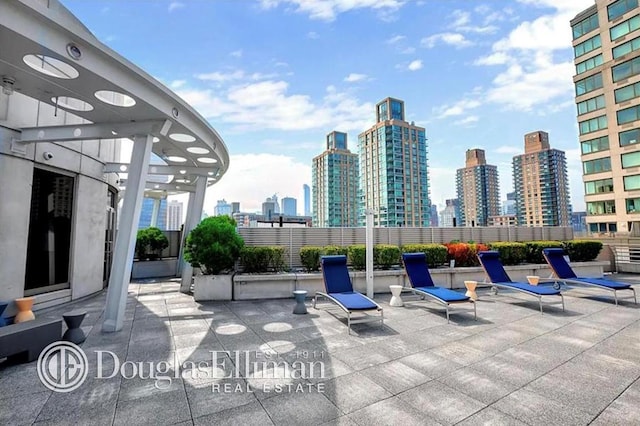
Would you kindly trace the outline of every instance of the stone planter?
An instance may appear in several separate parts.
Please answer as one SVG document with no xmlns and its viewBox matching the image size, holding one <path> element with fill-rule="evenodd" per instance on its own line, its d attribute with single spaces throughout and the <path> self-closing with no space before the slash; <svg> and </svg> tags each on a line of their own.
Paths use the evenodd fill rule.
<svg viewBox="0 0 640 426">
<path fill-rule="evenodd" d="M 177 274 L 178 259 L 175 258 L 171 259 L 167 259 L 143 261 L 134 261 L 132 267 L 131 278 L 134 279 L 155 278 L 164 277 L 175 277 Z"/>
<path fill-rule="evenodd" d="M 203 275 L 199 274 L 194 276 L 194 301 L 228 301 L 232 300 L 233 282 L 232 275 Z M 262 297 L 266 299 L 270 297 Z"/>
</svg>

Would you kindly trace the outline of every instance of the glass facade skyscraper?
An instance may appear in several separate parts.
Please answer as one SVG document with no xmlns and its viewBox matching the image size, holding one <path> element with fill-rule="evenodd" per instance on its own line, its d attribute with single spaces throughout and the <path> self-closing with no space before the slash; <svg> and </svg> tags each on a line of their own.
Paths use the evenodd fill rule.
<svg viewBox="0 0 640 426">
<path fill-rule="evenodd" d="M 138 227 L 140 229 L 147 228 L 153 226 L 158 228 L 161 230 L 166 230 L 167 206 L 167 199 L 144 198 L 143 200 Z M 154 209 L 157 209 L 156 218 L 156 224 L 153 223 Z"/>
<path fill-rule="evenodd" d="M 356 227 L 358 223 L 358 156 L 347 149 L 347 134 L 335 131 L 327 135 L 326 142 L 326 150 L 321 154 L 313 159 L 312 165 L 313 213 L 313 227 Z"/>
<path fill-rule="evenodd" d="M 397 99 L 387 98 L 376 105 L 376 124 L 358 136 L 358 141 L 360 156 L 360 185 L 361 195 L 359 217 L 359 225 L 365 225 L 365 209 L 375 210 L 374 221 L 375 226 L 392 227 L 428 227 L 430 223 L 431 208 L 427 162 L 427 149 L 425 129 L 405 121 L 404 102 Z"/>
</svg>

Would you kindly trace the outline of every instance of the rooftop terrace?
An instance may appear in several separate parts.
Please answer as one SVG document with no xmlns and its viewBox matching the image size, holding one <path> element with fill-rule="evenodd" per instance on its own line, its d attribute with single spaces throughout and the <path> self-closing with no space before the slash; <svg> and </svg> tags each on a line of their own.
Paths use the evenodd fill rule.
<svg viewBox="0 0 640 426">
<path fill-rule="evenodd" d="M 601 292 L 579 289 L 567 291 L 565 313 L 558 305 L 545 307 L 545 315 L 540 315 L 536 301 L 514 293 L 479 291 L 478 321 L 465 309 L 454 309 L 448 325 L 440 305 L 405 297 L 405 308 L 389 307 L 389 295 L 377 295 L 387 319 L 383 328 L 373 323 L 354 325 L 354 333 L 348 336 L 345 321 L 326 310 L 309 310 L 309 315 L 292 315 L 293 300 L 275 300 L 252 302 L 200 303 L 179 292 L 179 282 L 154 282 L 130 284 L 123 331 L 104 335 L 100 330 L 105 294 L 37 314 L 59 318 L 62 313 L 76 307 L 88 310 L 84 324 L 88 337 L 82 347 L 89 359 L 89 374 L 83 385 L 70 393 L 54 393 L 40 384 L 35 363 L 0 366 L 0 424 L 238 424 L 333 424 L 356 425 L 387 424 L 563 424 L 640 424 L 640 308 L 627 300 L 618 307 Z M 181 378 L 157 382 L 153 379 L 97 378 L 96 350 L 111 351 L 123 361 L 168 361 L 172 369 L 187 362 L 209 362 L 197 375 L 183 369 Z M 263 359 L 277 360 L 279 366 L 318 361 L 324 365 L 324 377 L 286 378 L 271 369 L 260 378 Z M 107 355 L 100 371 L 107 377 L 113 370 L 113 356 Z M 211 351 L 229 351 L 228 358 L 220 357 L 213 368 Z M 618 279 L 640 284 L 639 275 L 616 275 Z M 242 369 L 240 377 L 221 378 L 223 372 L 232 373 Z M 258 362 L 245 368 L 245 357 Z"/>
</svg>

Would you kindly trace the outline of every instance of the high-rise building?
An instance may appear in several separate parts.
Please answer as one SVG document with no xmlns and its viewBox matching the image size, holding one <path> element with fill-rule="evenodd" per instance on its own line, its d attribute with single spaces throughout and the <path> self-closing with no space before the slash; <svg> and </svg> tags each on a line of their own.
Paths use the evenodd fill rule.
<svg viewBox="0 0 640 426">
<path fill-rule="evenodd" d="M 571 22 L 576 72 L 574 77 L 579 137 L 581 148 L 588 232 L 640 232 L 640 173 L 637 168 L 640 164 L 640 87 L 638 80 L 640 65 L 638 36 L 640 32 L 640 8 L 637 0 L 596 0 L 594 5 L 579 13 Z"/>
<path fill-rule="evenodd" d="M 347 133 L 333 131 L 326 136 L 326 150 L 312 160 L 313 215 L 312 220 L 314 227 L 353 227 L 358 225 L 359 212 L 358 187 L 358 156 L 347 149 Z"/>
<path fill-rule="evenodd" d="M 240 203 L 238 202 L 232 202 L 231 205 L 232 210 L 232 214 L 235 213 L 239 213 L 240 211 Z"/>
<path fill-rule="evenodd" d="M 430 223 L 431 202 L 429 196 L 429 184 L 427 162 L 427 147 L 425 129 L 405 120 L 404 102 L 397 99 L 387 98 L 376 105 L 376 124 L 358 136 L 361 198 L 359 224 L 364 225 L 366 208 L 374 211 L 374 225 L 386 227 L 427 227 Z"/>
<path fill-rule="evenodd" d="M 167 198 L 157 198 L 145 197 L 142 204 L 138 228 L 142 229 L 150 227 L 156 227 L 162 230 L 166 230 L 167 206 Z"/>
<path fill-rule="evenodd" d="M 430 217 L 430 226 L 433 227 L 438 227 L 439 225 L 438 214 L 437 205 L 433 204 L 432 206 L 431 204 Z"/>
<path fill-rule="evenodd" d="M 466 159 L 465 168 L 458 169 L 456 175 L 457 196 L 459 203 L 459 226 L 488 226 L 488 217 L 500 215 L 500 196 L 497 166 L 487 164 L 484 149 L 468 149 L 466 153 Z"/>
<path fill-rule="evenodd" d="M 515 191 L 506 194 L 506 200 L 503 200 L 502 207 L 502 211 L 503 215 L 515 216 L 516 214 L 516 195 Z"/>
<path fill-rule="evenodd" d="M 220 200 L 218 200 L 216 205 L 214 208 L 214 216 L 220 216 L 225 215 L 232 216 L 232 206 L 224 199 Z"/>
<path fill-rule="evenodd" d="M 548 133 L 541 131 L 525 134 L 525 153 L 513 157 L 513 178 L 516 197 L 516 213 L 518 224 L 522 226 L 570 226 L 571 219 L 570 212 L 569 188 L 565 155 L 564 151 L 550 148 Z"/>
<path fill-rule="evenodd" d="M 183 203 L 175 200 L 170 200 L 167 205 L 167 217 L 166 221 L 167 225 L 167 230 L 180 230 L 183 223 Z"/>
<path fill-rule="evenodd" d="M 281 202 L 282 202 L 282 208 L 281 210 L 284 215 L 289 216 L 296 216 L 297 214 L 297 201 L 295 198 L 289 197 L 284 197 Z"/>
<path fill-rule="evenodd" d="M 277 194 L 275 194 L 272 196 L 267 198 L 266 201 L 266 202 L 270 202 L 274 203 L 274 208 L 273 213 L 277 214 L 281 213 L 280 209 L 280 205 L 278 199 Z"/>
<path fill-rule="evenodd" d="M 263 215 L 265 219 L 269 220 L 273 219 L 277 212 L 276 211 L 277 204 L 272 201 L 271 202 L 271 198 L 267 198 L 265 202 L 262 203 L 262 215 Z"/>
<path fill-rule="evenodd" d="M 439 227 L 453 227 L 459 224 L 458 201 L 457 199 L 447 199 L 445 202 L 445 208 L 440 212 Z"/>
<path fill-rule="evenodd" d="M 311 214 L 311 190 L 309 185 L 305 184 L 303 185 L 304 203 L 304 216 L 310 216 Z"/>
</svg>

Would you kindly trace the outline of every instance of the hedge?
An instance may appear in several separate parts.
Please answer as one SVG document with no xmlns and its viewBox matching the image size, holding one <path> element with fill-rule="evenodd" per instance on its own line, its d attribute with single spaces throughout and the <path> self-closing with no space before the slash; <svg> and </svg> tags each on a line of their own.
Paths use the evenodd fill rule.
<svg viewBox="0 0 640 426">
<path fill-rule="evenodd" d="M 322 255 L 348 255 L 348 252 L 347 247 L 344 247 L 332 245 L 330 245 L 322 247 Z"/>
<path fill-rule="evenodd" d="M 576 262 L 584 262 L 596 259 L 603 246 L 602 242 L 589 240 L 573 240 L 563 242 L 563 246 L 571 261 Z"/>
<path fill-rule="evenodd" d="M 527 244 L 516 242 L 494 242 L 489 244 L 490 249 L 500 252 L 500 259 L 504 265 L 515 265 L 525 262 L 527 255 Z"/>
<path fill-rule="evenodd" d="M 374 265 L 382 269 L 389 269 L 393 266 L 399 265 L 401 262 L 400 248 L 395 245 L 383 244 L 379 244 L 374 246 L 373 251 L 374 261 Z"/>
<path fill-rule="evenodd" d="M 320 267 L 320 258 L 323 253 L 323 248 L 316 246 L 305 246 L 300 249 L 300 260 L 306 271 L 310 272 L 313 271 L 318 271 Z"/>
<path fill-rule="evenodd" d="M 479 262 L 476 254 L 480 251 L 485 251 L 490 248 L 485 244 L 467 243 L 449 243 L 444 245 L 447 247 L 448 255 L 447 257 L 448 261 L 455 260 L 455 266 L 458 267 L 479 266 Z"/>
<path fill-rule="evenodd" d="M 542 253 L 543 249 L 548 248 L 563 248 L 563 243 L 560 241 L 530 241 L 525 243 L 527 247 L 526 263 L 542 264 L 546 263 Z"/>
<path fill-rule="evenodd" d="M 244 247 L 240 253 L 240 259 L 244 267 L 243 271 L 250 273 L 259 273 L 272 271 L 279 272 L 286 270 L 285 253 L 285 247 L 279 246 L 253 246 L 251 247 Z"/>
<path fill-rule="evenodd" d="M 402 253 L 425 253 L 429 267 L 434 268 L 446 264 L 447 260 L 447 247 L 440 244 L 406 244 L 401 247 Z"/>
<path fill-rule="evenodd" d="M 364 270 L 366 267 L 366 248 L 364 244 L 360 244 L 358 245 L 352 245 L 347 247 L 348 255 L 348 259 L 353 268 L 357 270 Z"/>
</svg>

